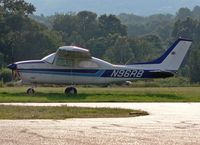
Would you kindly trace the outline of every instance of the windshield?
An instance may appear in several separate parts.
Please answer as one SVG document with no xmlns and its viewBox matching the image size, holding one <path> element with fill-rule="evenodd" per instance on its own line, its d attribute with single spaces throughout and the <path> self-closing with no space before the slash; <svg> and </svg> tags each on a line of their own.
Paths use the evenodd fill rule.
<svg viewBox="0 0 200 145">
<path fill-rule="evenodd" d="M 42 59 L 44 61 L 52 64 L 54 60 L 55 56 L 55 53 L 53 53 L 47 56 Z"/>
</svg>

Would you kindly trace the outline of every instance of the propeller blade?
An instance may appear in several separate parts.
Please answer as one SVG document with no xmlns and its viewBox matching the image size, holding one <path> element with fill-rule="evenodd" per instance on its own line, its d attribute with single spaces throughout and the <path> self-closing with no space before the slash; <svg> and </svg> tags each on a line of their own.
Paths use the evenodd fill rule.
<svg viewBox="0 0 200 145">
<path fill-rule="evenodd" d="M 12 77 L 12 81 L 14 81 L 16 79 L 17 75 L 16 73 L 17 69 L 17 66 L 14 62 L 13 64 L 9 64 L 7 67 L 12 70 L 12 75 L 11 73 Z"/>
<path fill-rule="evenodd" d="M 14 71 L 12 69 L 12 75 L 11 73 L 12 77 L 12 82 L 14 79 L 13 74 L 14 76 Z"/>
</svg>

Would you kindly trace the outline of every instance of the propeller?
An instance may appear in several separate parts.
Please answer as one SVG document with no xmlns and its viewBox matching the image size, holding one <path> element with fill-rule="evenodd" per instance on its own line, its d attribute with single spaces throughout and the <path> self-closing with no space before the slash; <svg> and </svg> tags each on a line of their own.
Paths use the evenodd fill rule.
<svg viewBox="0 0 200 145">
<path fill-rule="evenodd" d="M 14 64 L 9 64 L 7 67 L 12 70 L 12 80 L 17 80 L 15 79 L 19 78 L 19 74 L 17 68 L 17 64 L 13 63 Z"/>
<path fill-rule="evenodd" d="M 20 75 L 17 69 L 17 64 L 15 63 L 12 63 L 10 64 L 6 67 L 12 70 L 12 81 L 14 81 L 20 79 Z M 12 62 L 14 62 L 14 50 L 12 46 L 12 54 L 11 52 L 12 58 L 11 56 Z"/>
</svg>

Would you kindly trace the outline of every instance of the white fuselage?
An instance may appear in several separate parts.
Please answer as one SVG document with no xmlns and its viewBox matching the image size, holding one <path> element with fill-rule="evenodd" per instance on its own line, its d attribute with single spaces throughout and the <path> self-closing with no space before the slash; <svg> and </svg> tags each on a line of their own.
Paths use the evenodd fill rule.
<svg viewBox="0 0 200 145">
<path fill-rule="evenodd" d="M 94 57 L 91 57 L 89 50 L 78 47 L 72 46 L 64 46 L 59 48 L 56 53 L 53 53 L 40 60 L 20 61 L 9 65 L 8 68 L 12 69 L 17 71 L 23 83 L 32 84 L 100 84 L 116 82 L 125 81 L 130 81 L 135 79 L 158 78 L 164 78 L 173 76 L 174 72 L 178 70 L 184 58 L 192 43 L 191 40 L 179 38 L 161 57 L 152 61 L 143 63 L 139 63 L 131 65 L 115 65 Z"/>
<path fill-rule="evenodd" d="M 133 80 L 134 79 L 142 78 L 142 74 L 144 73 L 142 69 L 139 69 L 128 66 L 113 65 L 105 62 L 101 60 L 94 58 L 93 57 L 91 61 L 92 61 L 97 63 L 99 67 L 91 68 L 71 68 L 59 66 L 46 62 L 42 60 L 34 61 L 27 61 L 17 62 L 17 70 L 21 79 L 23 83 L 28 84 L 102 84 L 114 82 Z M 114 72 L 106 74 L 102 76 L 105 72 L 110 70 Z"/>
</svg>

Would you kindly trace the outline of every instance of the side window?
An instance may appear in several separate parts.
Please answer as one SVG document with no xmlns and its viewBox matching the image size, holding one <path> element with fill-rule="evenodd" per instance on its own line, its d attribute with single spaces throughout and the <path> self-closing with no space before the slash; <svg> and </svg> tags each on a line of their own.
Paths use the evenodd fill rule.
<svg viewBox="0 0 200 145">
<path fill-rule="evenodd" d="M 78 67 L 85 68 L 97 68 L 100 66 L 96 63 L 91 61 L 80 61 L 78 65 Z"/>
<path fill-rule="evenodd" d="M 73 60 L 74 59 L 67 59 L 63 57 L 57 57 L 57 58 L 55 62 L 56 65 L 59 66 L 72 67 L 74 66 L 73 63 L 74 65 Z"/>
</svg>

